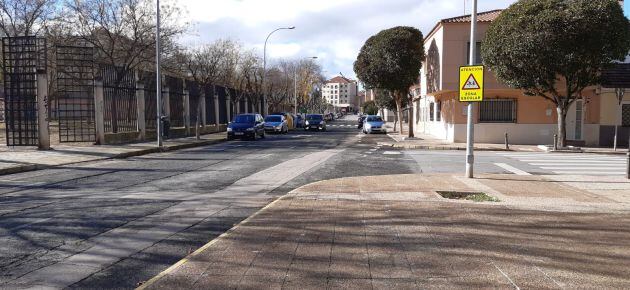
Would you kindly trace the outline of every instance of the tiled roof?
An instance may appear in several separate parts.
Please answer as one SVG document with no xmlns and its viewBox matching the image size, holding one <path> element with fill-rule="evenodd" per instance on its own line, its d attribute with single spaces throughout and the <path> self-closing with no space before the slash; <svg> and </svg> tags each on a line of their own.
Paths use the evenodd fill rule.
<svg viewBox="0 0 630 290">
<path fill-rule="evenodd" d="M 438 28 L 441 24 L 450 23 L 470 23 L 471 19 L 471 14 L 449 18 L 444 19 L 440 20 L 426 36 L 425 40 L 429 38 Z M 487 23 L 495 20 L 501 13 L 504 9 L 499 9 L 495 10 L 488 11 L 477 13 L 477 22 Z"/>
<path fill-rule="evenodd" d="M 616 64 L 612 67 L 603 71 L 602 74 L 602 87 L 609 88 L 630 88 L 630 63 L 619 63 L 621 64 Z"/>
<path fill-rule="evenodd" d="M 347 78 L 341 76 L 337 76 L 327 81 L 327 83 L 352 83 L 353 81 Z"/>
<path fill-rule="evenodd" d="M 477 14 L 477 21 L 480 22 L 491 22 L 495 20 L 501 13 L 504 10 L 500 9 L 497 9 L 499 10 L 494 10 L 483 12 Z M 471 20 L 471 15 L 466 15 L 462 16 L 459 16 L 451 18 L 449 18 L 441 20 L 442 23 L 463 23 L 470 22 Z"/>
</svg>

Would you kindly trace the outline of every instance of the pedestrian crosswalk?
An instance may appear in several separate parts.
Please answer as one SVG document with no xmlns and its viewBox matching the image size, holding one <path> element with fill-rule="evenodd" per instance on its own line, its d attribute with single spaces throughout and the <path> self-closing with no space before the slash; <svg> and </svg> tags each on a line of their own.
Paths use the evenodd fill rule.
<svg viewBox="0 0 630 290">
<path fill-rule="evenodd" d="M 332 127 L 355 127 L 358 125 L 346 124 L 330 124 L 327 126 Z"/>
<path fill-rule="evenodd" d="M 570 175 L 625 175 L 627 166 L 626 156 L 620 155 L 574 154 L 570 153 L 501 153 L 502 156 L 518 160 L 534 167 L 539 168 L 546 172 L 551 172 L 555 174 Z"/>
</svg>

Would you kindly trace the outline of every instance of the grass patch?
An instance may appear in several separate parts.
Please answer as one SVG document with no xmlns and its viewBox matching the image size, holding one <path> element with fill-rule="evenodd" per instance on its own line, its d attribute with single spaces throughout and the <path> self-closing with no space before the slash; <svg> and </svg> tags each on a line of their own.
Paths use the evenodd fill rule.
<svg viewBox="0 0 630 290">
<path fill-rule="evenodd" d="M 449 191 L 437 191 L 442 197 L 450 199 L 463 200 L 468 200 L 476 202 L 499 202 L 500 200 L 483 192 L 471 192 Z"/>
</svg>

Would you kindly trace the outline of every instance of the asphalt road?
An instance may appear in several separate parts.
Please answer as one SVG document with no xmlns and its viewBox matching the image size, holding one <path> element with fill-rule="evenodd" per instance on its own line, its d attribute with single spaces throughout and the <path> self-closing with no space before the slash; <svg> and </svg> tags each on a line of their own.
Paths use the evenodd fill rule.
<svg viewBox="0 0 630 290">
<path fill-rule="evenodd" d="M 308 132 L 297 130 L 285 135 L 273 135 L 258 141 L 233 141 L 211 146 L 126 159 L 91 163 L 0 177 L 0 288 L 52 287 L 57 288 L 132 288 L 152 277 L 249 216 L 276 198 L 299 186 L 315 181 L 340 177 L 421 172 L 412 158 L 401 153 L 389 154 L 377 144 L 388 139 L 387 135 L 363 135 L 358 132 L 353 119 L 331 122 L 328 132 Z"/>
</svg>

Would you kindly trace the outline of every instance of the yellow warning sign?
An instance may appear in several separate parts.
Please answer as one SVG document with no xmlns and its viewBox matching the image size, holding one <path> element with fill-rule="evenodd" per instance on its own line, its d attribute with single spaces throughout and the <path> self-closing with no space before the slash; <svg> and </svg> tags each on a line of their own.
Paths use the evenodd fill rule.
<svg viewBox="0 0 630 290">
<path fill-rule="evenodd" d="M 459 92 L 461 102 L 479 102 L 483 101 L 484 87 L 484 66 L 460 66 L 459 81 Z"/>
</svg>

